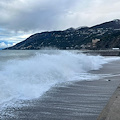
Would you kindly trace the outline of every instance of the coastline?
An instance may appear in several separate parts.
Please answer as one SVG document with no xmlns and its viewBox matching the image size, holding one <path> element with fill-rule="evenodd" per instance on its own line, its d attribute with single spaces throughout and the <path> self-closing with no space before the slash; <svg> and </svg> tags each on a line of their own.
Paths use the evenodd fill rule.
<svg viewBox="0 0 120 120">
<path fill-rule="evenodd" d="M 44 94 L 42 98 L 33 100 L 31 101 L 23 101 L 20 103 L 26 105 L 22 107 L 15 107 L 7 108 L 4 112 L 3 116 L 2 117 L 0 116 L 1 119 L 10 120 L 22 120 L 20 119 L 27 120 L 25 119 L 34 120 L 32 119 L 39 120 L 96 120 L 98 116 L 115 90 L 117 86 L 117 85 L 120 81 L 117 80 L 119 79 L 114 80 L 113 81 L 114 77 L 110 82 L 105 80 L 85 81 L 76 82 L 70 85 L 63 85 L 54 87 L 50 90 Z"/>
<path fill-rule="evenodd" d="M 0 118 L 7 120 L 22 120 L 20 119 L 27 120 L 25 119 L 34 120 L 32 119 L 39 120 L 96 120 L 100 113 L 103 109 L 120 82 L 119 78 L 119 74 L 115 73 L 120 69 L 119 65 L 120 61 L 116 61 L 118 62 L 112 62 L 108 64 L 104 65 L 104 67 L 97 71 L 91 71 L 92 74 L 103 74 L 112 73 L 116 76 L 108 76 L 99 80 L 89 81 L 78 81 L 71 84 L 60 84 L 62 85 L 55 86 L 45 93 L 42 98 L 37 99 L 29 101 L 23 101 L 20 103 L 26 105 L 22 107 L 14 107 L 14 106 L 5 110 L 4 113 L 2 117 L 0 115 Z"/>
</svg>

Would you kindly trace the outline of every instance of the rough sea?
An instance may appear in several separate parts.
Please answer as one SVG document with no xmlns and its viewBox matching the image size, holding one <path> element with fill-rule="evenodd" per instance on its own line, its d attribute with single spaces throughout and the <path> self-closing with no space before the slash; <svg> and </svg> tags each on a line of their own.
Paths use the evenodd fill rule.
<svg viewBox="0 0 120 120">
<path fill-rule="evenodd" d="M 6 114 L 10 114 L 5 112 L 5 110 L 11 107 L 22 107 L 27 105 L 21 104 L 21 101 L 28 101 L 41 98 L 44 94 L 52 88 L 52 87 L 59 86 L 59 84 L 72 84 L 72 82 L 87 81 L 99 80 L 101 76 L 97 74 L 93 74 L 89 72 L 91 71 L 98 70 L 103 67 L 103 65 L 116 60 L 120 59 L 120 58 L 116 57 L 107 57 L 87 55 L 79 51 L 50 50 L 18 50 L 20 51 L 14 50 L 1 50 L 0 53 L 0 118 L 5 118 Z"/>
</svg>

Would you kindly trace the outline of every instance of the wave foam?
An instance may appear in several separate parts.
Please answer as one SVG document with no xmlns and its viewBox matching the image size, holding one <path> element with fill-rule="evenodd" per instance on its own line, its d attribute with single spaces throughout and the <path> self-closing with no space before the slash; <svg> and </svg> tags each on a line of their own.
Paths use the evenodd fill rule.
<svg viewBox="0 0 120 120">
<path fill-rule="evenodd" d="M 102 67 L 101 65 L 106 63 L 107 61 L 103 58 L 105 57 L 97 56 L 88 56 L 84 54 L 80 54 L 64 51 L 58 51 L 53 54 L 39 53 L 38 53 L 34 56 L 27 59 L 21 60 L 16 59 L 8 61 L 4 67 L 2 71 L 0 71 L 0 99 L 1 97 L 0 102 L 1 103 L 6 100 L 17 98 L 18 99 L 31 99 L 39 97 L 52 86 L 58 83 L 69 81 L 79 80 L 90 79 L 90 75 L 87 76 L 87 72 L 91 70 L 96 70 Z"/>
</svg>

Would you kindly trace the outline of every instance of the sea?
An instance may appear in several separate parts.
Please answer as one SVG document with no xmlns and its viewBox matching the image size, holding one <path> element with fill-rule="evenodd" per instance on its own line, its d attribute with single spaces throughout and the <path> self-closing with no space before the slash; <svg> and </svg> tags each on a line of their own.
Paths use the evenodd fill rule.
<svg viewBox="0 0 120 120">
<path fill-rule="evenodd" d="M 82 51 L 76 50 L 56 50 L 50 49 L 52 50 L 1 50 L 0 53 L 0 118 L 5 120 L 5 116 L 9 115 L 9 119 L 14 119 L 13 115 L 9 112 L 11 107 L 15 109 L 17 107 L 21 108 L 25 106 L 30 106 L 24 101 L 30 101 L 38 99 L 42 99 L 43 96 L 52 88 L 56 87 L 60 85 L 64 86 L 67 85 L 71 85 L 76 82 L 84 81 L 88 81 L 88 82 L 96 80 L 99 80 L 100 78 L 105 76 L 105 74 L 93 74 L 89 71 L 96 71 L 102 68 L 104 65 L 113 61 L 120 60 L 120 58 L 118 57 L 103 57 L 98 55 L 94 56 L 89 54 L 83 54 Z M 6 111 L 7 108 L 7 113 Z"/>
</svg>

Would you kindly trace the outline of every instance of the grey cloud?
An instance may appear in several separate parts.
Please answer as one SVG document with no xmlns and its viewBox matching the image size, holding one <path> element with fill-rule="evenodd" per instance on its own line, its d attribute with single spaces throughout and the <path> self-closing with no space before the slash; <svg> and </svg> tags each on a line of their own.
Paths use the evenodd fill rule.
<svg viewBox="0 0 120 120">
<path fill-rule="evenodd" d="M 119 0 L 109 0 L 109 2 L 104 0 L 55 0 L 1 0 L 0 3 L 0 14 L 1 18 L 0 21 L 0 25 L 1 27 L 15 31 L 25 31 L 48 30 L 65 29 L 69 27 L 77 27 L 86 25 L 90 26 L 101 22 L 117 18 L 120 18 L 119 8 L 120 4 Z"/>
<path fill-rule="evenodd" d="M 56 28 L 58 23 L 59 17 L 60 16 L 65 13 L 67 9 L 69 9 L 70 6 L 72 6 L 73 0 L 71 0 L 72 2 L 69 2 L 69 0 L 34 0 L 34 2 L 32 2 L 32 0 L 12 0 L 10 1 L 12 2 L 8 3 L 8 0 L 3 1 L 5 2 L 0 2 L 0 6 L 1 10 L 0 14 L 2 17 L 2 19 L 0 21 L 1 26 L 18 31 L 21 30 L 26 31 L 36 29 L 43 29 L 41 30 L 48 29 L 54 29 Z"/>
</svg>

